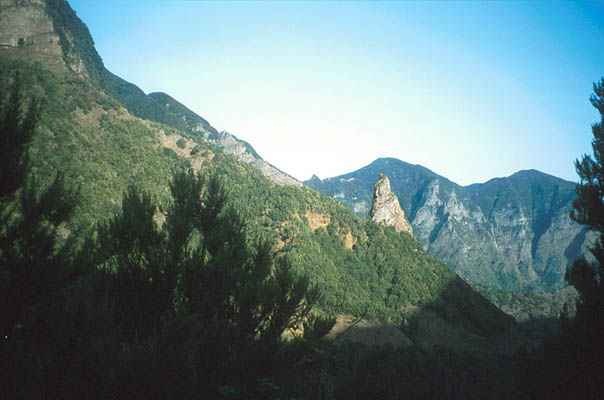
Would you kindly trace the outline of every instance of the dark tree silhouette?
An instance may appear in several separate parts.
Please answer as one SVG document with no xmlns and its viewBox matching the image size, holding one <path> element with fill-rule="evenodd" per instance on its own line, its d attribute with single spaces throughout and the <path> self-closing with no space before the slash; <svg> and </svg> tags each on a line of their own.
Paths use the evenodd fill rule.
<svg viewBox="0 0 604 400">
<path fill-rule="evenodd" d="M 585 155 L 579 160 L 575 161 L 576 170 L 581 180 L 576 189 L 578 197 L 573 203 L 574 210 L 570 214 L 571 218 L 599 234 L 595 244 L 590 250 L 596 262 L 589 262 L 584 258 L 577 259 L 566 273 L 565 279 L 578 290 L 579 296 L 574 324 L 569 328 L 567 333 L 575 342 L 580 355 L 579 366 L 584 374 L 581 378 L 581 384 L 586 393 L 596 396 L 604 395 L 604 78 L 599 82 L 594 84 L 594 92 L 589 99 L 600 115 L 600 121 L 592 125 L 593 138 L 592 143 L 593 156 Z"/>
<path fill-rule="evenodd" d="M 320 294 L 305 276 L 297 274 L 286 258 L 275 258 L 271 242 L 249 239 L 244 221 L 228 203 L 228 196 L 217 176 L 200 176 L 187 171 L 175 175 L 170 185 L 172 200 L 161 212 L 152 196 L 132 186 L 124 194 L 121 211 L 98 226 L 91 235 L 70 234 L 66 225 L 76 209 L 78 192 L 67 188 L 60 172 L 50 184 L 40 186 L 31 172 L 26 150 L 33 136 L 40 113 L 39 102 L 27 97 L 18 73 L 0 110 L 0 398 L 251 398 L 286 395 L 282 382 L 290 381 L 315 356 L 319 338 L 329 331 L 335 321 L 310 313 Z M 294 340 L 284 340 L 284 332 L 304 326 L 304 335 L 297 334 Z"/>
<path fill-rule="evenodd" d="M 600 114 L 600 121 L 592 124 L 593 139 L 592 144 L 593 156 L 583 155 L 581 159 L 575 161 L 576 171 L 581 179 L 576 188 L 578 197 L 573 203 L 574 209 L 569 213 L 572 219 L 600 235 L 590 250 L 596 261 L 590 262 L 584 257 L 578 258 L 566 272 L 565 279 L 576 288 L 579 294 L 576 305 L 576 314 L 574 319 L 569 319 L 566 305 L 561 316 L 562 331 L 560 335 L 546 340 L 541 347 L 519 358 L 518 368 L 521 385 L 530 398 L 539 399 L 567 399 L 571 398 L 592 399 L 601 399 L 604 394 L 604 291 L 603 272 L 604 252 L 603 242 L 604 236 L 604 79 L 594 85 L 594 93 L 590 98 L 592 105 L 597 108 Z"/>
<path fill-rule="evenodd" d="M 129 367 L 117 372 L 116 390 L 120 397 L 195 397 L 216 397 L 221 393 L 236 398 L 253 398 L 265 386 L 276 388 L 275 379 L 293 366 L 295 352 L 288 352 L 290 344 L 282 338 L 286 330 L 305 326 L 304 341 L 308 344 L 323 336 L 334 325 L 332 320 L 309 314 L 320 294 L 306 277 L 297 275 L 286 258 L 274 259 L 271 244 L 265 241 L 250 242 L 246 234 L 245 224 L 234 210 L 227 206 L 227 195 L 218 178 L 196 175 L 189 171 L 176 174 L 171 184 L 172 201 L 159 218 L 160 213 L 151 196 L 132 187 L 124 195 L 121 212 L 99 227 L 97 261 L 104 274 L 105 297 L 112 299 L 112 310 L 122 342 L 129 344 L 121 350 L 121 355 Z"/>
<path fill-rule="evenodd" d="M 29 164 L 27 154 L 27 147 L 34 133 L 39 114 L 39 101 L 27 98 L 24 89 L 21 75 L 18 71 L 14 73 L 13 82 L 9 89 L 9 93 L 4 97 L 0 109 L 0 200 L 5 201 L 21 187 L 29 170 Z"/>
<path fill-rule="evenodd" d="M 593 139 L 592 143 L 593 157 L 586 155 L 575 162 L 576 170 L 580 178 L 580 182 L 576 189 L 578 197 L 573 203 L 574 210 L 570 214 L 571 218 L 581 224 L 585 225 L 590 229 L 600 234 L 595 244 L 590 250 L 596 261 L 591 263 L 582 258 L 576 261 L 566 274 L 566 280 L 579 291 L 580 297 L 577 311 L 576 324 L 594 325 L 594 328 L 603 329 L 602 323 L 604 319 L 604 181 L 604 78 L 598 83 L 594 84 L 594 93 L 590 99 L 593 106 L 599 111 L 601 120 L 592 125 Z M 604 329 L 600 333 L 604 338 Z"/>
<path fill-rule="evenodd" d="M 60 332 L 67 322 L 62 311 L 69 301 L 69 289 L 84 271 L 84 265 L 77 251 L 75 235 L 60 236 L 60 231 L 67 232 L 63 227 L 75 211 L 78 195 L 76 191 L 67 188 L 62 175 L 58 173 L 52 183 L 41 187 L 30 170 L 27 147 L 35 132 L 40 110 L 38 101 L 27 98 L 20 74 L 15 71 L 9 91 L 0 109 L 0 336 L 0 395 L 27 397 L 54 379 L 53 373 L 49 373 L 58 362 L 56 356 L 70 339 L 68 332 Z"/>
</svg>

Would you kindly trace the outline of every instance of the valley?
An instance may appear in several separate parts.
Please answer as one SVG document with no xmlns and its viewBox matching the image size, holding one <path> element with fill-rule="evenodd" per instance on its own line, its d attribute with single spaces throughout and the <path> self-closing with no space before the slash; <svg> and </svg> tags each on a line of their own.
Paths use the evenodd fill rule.
<svg viewBox="0 0 604 400">
<path fill-rule="evenodd" d="M 301 182 L 262 159 L 252 145 L 214 126 L 163 91 L 148 94 L 106 69 L 88 29 L 65 0 L 0 0 L 0 88 L 4 98 L 2 117 L 9 121 L 9 94 L 22 89 L 26 96 L 16 107 L 18 113 L 40 106 L 31 140 L 22 148 L 28 169 L 26 182 L 2 199 L 2 286 L 3 338 L 0 353 L 13 367 L 0 374 L 5 398 L 75 397 L 128 398 L 158 395 L 162 398 L 374 398 L 399 398 L 406 392 L 417 398 L 508 398 L 527 389 L 519 380 L 521 356 L 561 327 L 557 317 L 565 301 L 574 303 L 578 295 L 565 285 L 564 271 L 595 242 L 595 235 L 569 219 L 576 184 L 532 170 L 463 187 L 422 167 L 391 158 L 380 159 L 355 172 L 333 178 Z M 59 180 L 75 198 L 73 210 L 52 189 Z M 29 213 L 48 211 L 48 220 L 28 221 Z M 535 327 L 530 324 L 540 318 L 549 320 Z"/>
</svg>

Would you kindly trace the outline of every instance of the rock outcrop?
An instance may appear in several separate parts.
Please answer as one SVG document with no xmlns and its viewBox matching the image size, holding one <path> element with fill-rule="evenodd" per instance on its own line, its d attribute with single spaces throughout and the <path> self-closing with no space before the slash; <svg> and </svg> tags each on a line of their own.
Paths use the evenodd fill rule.
<svg viewBox="0 0 604 400">
<path fill-rule="evenodd" d="M 176 126 L 199 137 L 205 141 L 213 144 L 222 149 L 225 153 L 233 155 L 242 161 L 257 168 L 266 176 L 274 182 L 281 185 L 289 185 L 301 187 L 302 183 L 289 175 L 283 172 L 260 157 L 249 143 L 224 130 L 219 132 L 204 119 L 167 94 L 160 92 L 155 93 L 150 93 L 149 97 L 156 101 L 162 107 L 166 117 L 164 121 L 159 122 L 170 124 L 171 121 L 177 121 L 181 124 Z"/>
<path fill-rule="evenodd" d="M 45 3 L 41 0 L 24 0 L 20 1 L 10 0 L 0 0 L 0 47 L 22 48 L 27 47 L 32 52 L 61 57 L 62 53 L 59 43 L 59 37 L 55 31 L 52 21 L 47 15 Z"/>
<path fill-rule="evenodd" d="M 413 230 L 402 209 L 399 203 L 397 196 L 391 191 L 389 179 L 381 173 L 379 178 L 375 185 L 372 206 L 370 214 L 372 222 L 383 224 L 389 226 L 393 226 L 397 232 L 406 232 L 413 236 Z"/>
<path fill-rule="evenodd" d="M 99 87 L 117 100 L 134 116 L 161 123 L 174 128 L 188 132 L 222 149 L 225 153 L 234 155 L 242 161 L 255 167 L 275 183 L 282 185 L 291 185 L 301 187 L 302 183 L 264 160 L 258 155 L 250 144 L 225 131 L 219 132 L 205 120 L 166 94 L 162 93 L 152 93 L 148 95 L 135 85 L 115 76 L 106 69 L 100 56 L 94 47 L 94 42 L 87 27 L 79 19 L 65 0 L 0 0 L 0 51 L 14 58 L 40 61 L 46 65 L 53 64 L 53 70 L 74 72 Z"/>
<path fill-rule="evenodd" d="M 99 70 L 102 66 L 102 61 L 94 49 L 93 41 L 85 25 L 78 19 L 73 18 L 75 14 L 66 1 L 62 0 L 51 2 L 47 0 L 0 0 L 0 51 L 12 58 L 38 61 L 48 66 L 54 71 L 61 71 L 70 70 L 83 77 L 91 78 L 89 69 L 92 68 L 97 84 L 99 77 Z"/>
<path fill-rule="evenodd" d="M 385 157 L 353 173 L 322 180 L 317 178 L 305 183 L 311 187 L 345 204 L 360 216 L 366 216 L 371 203 L 374 185 L 380 174 L 387 175 L 401 206 L 412 225 L 415 238 L 429 254 L 445 262 L 463 278 L 486 286 L 507 289 L 536 288 L 554 290 L 565 286 L 564 273 L 573 260 L 582 255 L 590 256 L 588 249 L 594 242 L 596 235 L 570 219 L 569 215 L 575 195 L 575 184 L 534 170 L 521 171 L 511 176 L 463 187 L 421 166 Z"/>
<path fill-rule="evenodd" d="M 300 187 L 304 185 L 292 177 L 286 174 L 261 158 L 249 144 L 230 133 L 222 130 L 218 135 L 208 135 L 204 136 L 205 140 L 216 145 L 226 153 L 234 155 L 240 160 L 257 168 L 267 177 L 274 182 L 281 185 L 291 185 Z"/>
</svg>

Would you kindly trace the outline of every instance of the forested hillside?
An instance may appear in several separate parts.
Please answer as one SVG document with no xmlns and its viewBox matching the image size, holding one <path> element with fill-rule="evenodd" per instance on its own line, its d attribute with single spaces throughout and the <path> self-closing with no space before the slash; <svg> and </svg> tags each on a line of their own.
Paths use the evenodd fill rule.
<svg viewBox="0 0 604 400">
<path fill-rule="evenodd" d="M 510 355 L 528 343 L 515 322 L 474 290 L 443 263 L 428 255 L 412 235 L 360 218 L 342 204 L 309 188 L 275 183 L 254 166 L 220 149 L 217 144 L 181 125 L 182 118 L 160 117 L 168 95 L 148 95 L 105 70 L 87 29 L 64 0 L 1 1 L 0 28 L 4 45 L 0 49 L 0 88 L 3 94 L 2 137 L 11 138 L 27 128 L 23 115 L 33 115 L 36 122 L 25 142 L 5 140 L 3 150 L 28 168 L 18 185 L 2 194 L 2 303 L 2 359 L 10 361 L 11 368 L 2 370 L 3 390 L 8 398 L 28 397 L 159 398 L 336 398 L 399 397 L 404 393 L 426 398 L 483 398 L 496 387 L 495 397 L 509 398 L 515 391 Z M 331 327 L 334 317 L 344 317 L 369 323 L 377 338 L 385 326 L 408 338 L 404 346 L 370 346 L 377 341 L 349 342 L 342 338 L 320 340 Z M 13 180 L 13 169 L 4 169 L 1 179 Z M 199 117 L 205 131 L 216 133 L 209 123 Z M 38 26 L 51 31 L 34 32 Z"/>
<path fill-rule="evenodd" d="M 509 177 L 493 179 L 485 183 L 463 187 L 419 165 L 412 165 L 396 159 L 382 158 L 365 167 L 345 175 L 321 180 L 315 177 L 305 184 L 345 204 L 359 216 L 366 215 L 371 202 L 372 188 L 379 175 L 383 173 L 390 178 L 392 187 L 412 225 L 417 239 L 428 253 L 442 260 L 464 278 L 481 285 L 508 290 L 555 290 L 564 286 L 564 272 L 573 260 L 585 253 L 595 238 L 568 217 L 575 197 L 575 184 L 534 170 L 519 172 Z"/>
</svg>

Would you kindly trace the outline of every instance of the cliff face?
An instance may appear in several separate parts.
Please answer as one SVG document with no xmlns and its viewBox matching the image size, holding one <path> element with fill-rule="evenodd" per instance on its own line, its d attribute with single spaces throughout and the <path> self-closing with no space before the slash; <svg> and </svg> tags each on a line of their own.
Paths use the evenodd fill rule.
<svg viewBox="0 0 604 400">
<path fill-rule="evenodd" d="M 289 185 L 302 186 L 302 183 L 281 171 L 261 158 L 248 143 L 225 131 L 218 132 L 205 120 L 166 94 L 160 93 L 145 94 L 140 88 L 114 75 L 106 69 L 100 56 L 94 46 L 94 42 L 88 29 L 65 0 L 0 0 L 0 51 L 12 58 L 41 61 L 55 70 L 74 72 L 102 89 L 109 95 L 115 98 L 132 114 L 140 118 L 147 119 L 189 132 L 215 145 L 244 162 L 251 164 L 276 183 Z"/>
<path fill-rule="evenodd" d="M 347 205 L 362 217 L 371 202 L 371 186 L 381 173 L 389 176 L 392 188 L 411 223 L 416 238 L 429 254 L 442 260 L 464 278 L 486 285 L 502 288 L 520 288 L 527 287 L 554 289 L 564 285 L 564 273 L 568 265 L 581 254 L 586 254 L 595 237 L 570 219 L 568 215 L 575 197 L 574 184 L 536 171 L 523 171 L 506 178 L 498 178 L 485 183 L 462 187 L 423 167 L 406 163 L 395 159 L 381 159 L 353 173 L 321 181 L 317 177 L 307 182 L 309 186 Z"/>
<path fill-rule="evenodd" d="M 413 230 L 400 205 L 397 196 L 391 191 L 389 179 L 382 173 L 375 185 L 372 206 L 370 214 L 371 220 L 376 223 L 380 223 L 389 226 L 393 226 L 397 232 L 406 232 L 413 236 Z"/>
<path fill-rule="evenodd" d="M 36 53 L 43 56 L 49 56 L 57 58 L 61 57 L 63 53 L 59 44 L 59 36 L 55 31 L 54 26 L 46 11 L 46 4 L 41 0 L 0 0 L 0 47 L 7 49 L 21 49 L 30 53 Z"/>
<path fill-rule="evenodd" d="M 45 12 L 45 3 L 41 0 L 31 0 L 18 2 L 15 0 L 0 0 L 0 45 L 14 47 L 22 46 L 35 42 L 44 37 L 50 37 L 58 40 L 58 36 L 54 33 L 54 29 L 52 24 Z M 51 43 L 47 39 L 45 43 Z"/>
<path fill-rule="evenodd" d="M 101 85 L 107 73 L 101 59 L 94 47 L 94 43 L 88 29 L 79 19 L 66 1 L 62 0 L 0 0 L 0 47 L 3 51 L 3 55 L 15 59 L 34 60 L 40 62 L 55 72 L 72 72 L 91 80 L 94 84 Z M 108 87 L 105 82 L 104 90 Z"/>
</svg>

